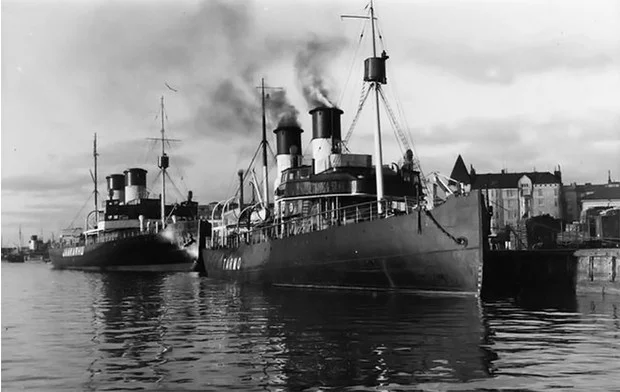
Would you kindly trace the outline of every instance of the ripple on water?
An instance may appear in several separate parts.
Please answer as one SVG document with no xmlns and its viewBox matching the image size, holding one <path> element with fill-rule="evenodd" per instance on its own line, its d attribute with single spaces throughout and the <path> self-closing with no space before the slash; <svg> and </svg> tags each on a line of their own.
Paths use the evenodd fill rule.
<svg viewBox="0 0 620 392">
<path fill-rule="evenodd" d="M 460 390 L 545 391 L 550 389 L 611 390 L 620 384 L 620 321 L 618 317 L 618 298 L 578 297 L 554 304 L 543 299 L 479 301 L 473 298 L 443 298 L 261 289 L 211 281 L 192 274 L 106 274 L 51 270 L 42 264 L 8 265 L 2 266 L 2 387 L 7 389 L 64 390 L 338 390 L 439 391 Z"/>
</svg>

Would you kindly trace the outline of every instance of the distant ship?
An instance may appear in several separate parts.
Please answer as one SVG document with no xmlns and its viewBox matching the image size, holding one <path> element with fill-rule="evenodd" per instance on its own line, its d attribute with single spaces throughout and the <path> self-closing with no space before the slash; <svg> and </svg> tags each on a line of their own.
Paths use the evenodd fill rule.
<svg viewBox="0 0 620 392">
<path fill-rule="evenodd" d="M 25 255 L 20 251 L 18 250 L 14 250 L 12 251 L 2 255 L 2 260 L 4 260 L 10 263 L 24 263 L 25 259 Z"/>
<path fill-rule="evenodd" d="M 263 203 L 247 206 L 240 199 L 236 221 L 222 206 L 221 219 L 213 219 L 211 233 L 200 253 L 205 273 L 212 278 L 290 287 L 361 290 L 398 290 L 438 294 L 479 294 L 481 290 L 484 252 L 487 247 L 488 213 L 480 190 L 462 191 L 440 203 L 435 203 L 411 150 L 407 151 L 400 165 L 383 166 L 382 161 L 380 122 L 380 112 L 377 108 L 374 166 L 370 155 L 345 153 L 341 133 L 341 109 L 334 107 L 317 107 L 310 111 L 312 118 L 312 164 L 302 165 L 301 127 L 294 125 L 281 125 L 276 128 L 278 177 L 275 186 L 275 201 L 272 208 L 269 202 L 269 193 L 265 191 Z M 370 91 L 374 90 L 378 109 L 382 85 L 386 83 L 386 51 L 378 58 L 374 43 L 374 9 L 371 1 L 368 17 L 373 28 L 373 56 L 365 60 L 364 79 Z M 263 104 L 263 168 L 266 173 L 266 128 Z"/>
<path fill-rule="evenodd" d="M 11 249 L 7 248 L 2 248 L 2 260 L 11 263 L 25 263 L 25 256 L 24 252 L 21 246 L 22 240 L 22 236 L 21 225 L 19 228 L 18 241 L 19 241 L 16 247 Z"/>
<path fill-rule="evenodd" d="M 95 135 L 93 156 L 95 165 L 94 175 L 95 189 L 95 210 L 90 213 L 87 219 L 87 229 L 82 232 L 67 232 L 62 236 L 60 245 L 49 250 L 49 254 L 53 267 L 59 269 L 73 269 L 103 271 L 192 271 L 197 260 L 201 222 L 198 218 L 198 203 L 192 200 L 192 194 L 190 190 L 186 201 L 176 204 L 166 204 L 166 189 L 165 182 L 169 165 L 169 158 L 164 149 L 165 140 L 164 131 L 164 107 L 162 96 L 161 104 L 162 126 L 161 135 L 162 154 L 159 158 L 158 166 L 161 170 L 162 184 L 161 198 L 149 199 L 146 188 L 147 171 L 141 168 L 130 168 L 122 174 L 113 174 L 106 177 L 108 195 L 103 212 L 99 211 L 97 195 L 97 140 Z"/>
</svg>

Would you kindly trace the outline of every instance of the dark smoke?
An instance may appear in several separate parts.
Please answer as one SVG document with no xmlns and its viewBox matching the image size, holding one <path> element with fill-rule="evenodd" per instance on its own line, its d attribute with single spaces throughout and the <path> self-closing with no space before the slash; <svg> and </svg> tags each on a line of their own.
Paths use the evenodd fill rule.
<svg viewBox="0 0 620 392">
<path fill-rule="evenodd" d="M 193 128 L 207 136 L 214 136 L 222 133 L 230 135 L 230 133 L 247 133 L 260 128 L 260 107 L 254 91 L 249 90 L 253 87 L 245 83 L 229 79 L 225 79 L 213 87 L 202 90 L 197 111 L 194 116 Z"/>
<path fill-rule="evenodd" d="M 277 127 L 286 126 L 300 126 L 298 119 L 299 111 L 290 102 L 287 97 L 285 90 L 277 90 L 269 93 L 269 97 L 266 101 L 266 112 L 269 117 L 270 124 L 277 124 Z"/>
<path fill-rule="evenodd" d="M 335 107 L 333 92 L 331 86 L 335 84 L 327 78 L 326 66 L 330 64 L 338 51 L 342 49 L 345 43 L 344 39 L 336 38 L 328 39 L 314 36 L 305 44 L 301 51 L 298 52 L 295 58 L 295 68 L 298 81 L 305 99 L 310 109 L 320 106 Z"/>
<path fill-rule="evenodd" d="M 261 124 L 261 105 L 259 85 L 261 77 L 276 64 L 281 64 L 283 59 L 292 58 L 301 45 L 304 49 L 293 59 L 302 91 L 309 103 L 330 104 L 328 85 L 322 77 L 324 68 L 330 61 L 329 56 L 342 46 L 343 39 L 320 39 L 314 36 L 310 42 L 301 43 L 299 37 L 283 34 L 281 25 L 280 31 L 257 25 L 255 4 L 251 2 L 209 0 L 198 4 L 183 2 L 155 2 L 147 8 L 140 2 L 104 2 L 83 24 L 83 31 L 76 35 L 78 41 L 63 58 L 82 69 L 89 87 L 84 98 L 93 100 L 85 106 L 92 108 L 97 120 L 104 121 L 105 113 L 117 113 L 123 111 L 133 118 L 147 118 L 147 111 L 157 111 L 158 96 L 165 92 L 168 107 L 179 101 L 187 110 L 184 118 L 174 117 L 174 111 L 170 109 L 170 120 L 178 131 L 208 137 L 224 137 L 259 132 Z M 284 92 L 270 92 L 267 108 L 271 128 L 281 124 L 296 124 L 298 113 Z M 179 91 L 174 93 L 164 87 L 165 80 Z M 154 102 L 145 102 L 145 97 L 152 97 Z"/>
</svg>

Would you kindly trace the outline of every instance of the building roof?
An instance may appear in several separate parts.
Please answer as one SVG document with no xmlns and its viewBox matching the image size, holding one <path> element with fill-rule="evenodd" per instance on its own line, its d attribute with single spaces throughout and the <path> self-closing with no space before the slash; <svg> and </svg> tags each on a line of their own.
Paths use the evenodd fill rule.
<svg viewBox="0 0 620 392">
<path fill-rule="evenodd" d="M 549 172 L 521 172 L 519 173 L 492 173 L 476 174 L 473 179 L 472 184 L 472 188 L 477 189 L 484 189 L 488 188 L 493 189 L 507 189 L 518 188 L 518 182 L 521 177 L 528 176 L 534 185 L 549 184 L 561 184 L 561 180 L 555 175 Z"/>
<path fill-rule="evenodd" d="M 582 198 L 582 200 L 609 200 L 611 199 L 620 200 L 620 185 L 611 184 L 609 185 L 596 187 L 593 191 L 586 193 Z"/>
<path fill-rule="evenodd" d="M 470 175 L 460 154 L 459 154 L 456 161 L 452 171 L 450 175 L 450 178 L 464 184 L 469 185 L 471 181 Z"/>
</svg>

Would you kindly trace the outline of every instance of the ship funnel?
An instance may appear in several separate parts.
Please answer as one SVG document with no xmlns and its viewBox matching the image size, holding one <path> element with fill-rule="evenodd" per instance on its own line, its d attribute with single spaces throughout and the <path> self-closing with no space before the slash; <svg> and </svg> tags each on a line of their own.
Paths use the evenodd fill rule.
<svg viewBox="0 0 620 392">
<path fill-rule="evenodd" d="M 313 153 L 313 158 L 315 162 L 320 160 L 329 159 L 330 154 L 334 153 L 339 154 L 341 151 L 341 116 L 344 112 L 338 108 L 326 107 L 318 107 L 308 112 L 312 115 L 313 133 L 311 144 Z"/>
<path fill-rule="evenodd" d="M 278 174 L 275 180 L 275 189 L 280 185 L 282 173 L 287 169 L 299 166 L 302 154 L 301 133 L 303 133 L 302 129 L 296 126 L 281 126 L 273 131 L 276 135 L 277 143 L 277 154 L 276 158 Z"/>
<path fill-rule="evenodd" d="M 146 177 L 147 171 L 143 169 L 139 168 L 131 168 L 123 172 L 125 175 L 125 203 L 127 204 L 147 197 L 146 184 Z"/>
<path fill-rule="evenodd" d="M 277 155 L 286 154 L 291 154 L 291 148 L 296 147 L 297 152 L 296 156 L 301 154 L 301 134 L 303 131 L 302 129 L 296 126 L 281 126 L 273 131 L 276 135 L 277 143 Z"/>
<path fill-rule="evenodd" d="M 122 174 L 113 174 L 106 177 L 107 184 L 107 188 L 109 200 L 117 200 L 123 203 L 125 202 L 125 176 Z"/>
</svg>

